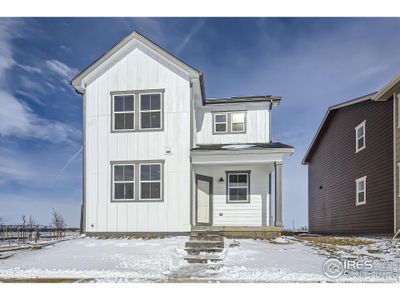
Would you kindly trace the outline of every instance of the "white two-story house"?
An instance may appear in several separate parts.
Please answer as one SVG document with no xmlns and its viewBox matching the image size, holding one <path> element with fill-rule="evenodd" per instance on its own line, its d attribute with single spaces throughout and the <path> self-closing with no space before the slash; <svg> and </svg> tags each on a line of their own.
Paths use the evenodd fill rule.
<svg viewBox="0 0 400 300">
<path fill-rule="evenodd" d="M 258 96 L 223 98 L 206 98 L 202 73 L 183 62 L 137 32 L 132 32 L 73 79 L 71 83 L 77 92 L 83 96 L 83 186 L 82 229 L 87 235 L 148 234 L 181 234 L 189 232 L 197 226 L 212 226 L 221 230 L 246 232 L 279 230 L 282 226 L 282 163 L 284 156 L 293 154 L 293 147 L 272 141 L 271 134 L 271 111 L 280 104 L 280 97 L 268 96 Z"/>
</svg>

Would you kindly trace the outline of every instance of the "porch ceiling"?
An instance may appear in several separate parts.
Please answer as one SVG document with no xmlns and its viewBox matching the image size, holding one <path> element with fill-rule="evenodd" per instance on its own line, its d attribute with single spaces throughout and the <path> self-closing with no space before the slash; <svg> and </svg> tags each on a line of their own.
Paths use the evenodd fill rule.
<svg viewBox="0 0 400 300">
<path fill-rule="evenodd" d="M 201 145 L 195 148 L 191 149 L 191 158 L 192 164 L 198 165 L 205 164 L 250 164 L 269 163 L 278 161 L 282 161 L 284 156 L 293 155 L 293 148 L 290 146 L 278 143 L 270 143 L 268 144 L 250 144 L 228 145 Z"/>
</svg>

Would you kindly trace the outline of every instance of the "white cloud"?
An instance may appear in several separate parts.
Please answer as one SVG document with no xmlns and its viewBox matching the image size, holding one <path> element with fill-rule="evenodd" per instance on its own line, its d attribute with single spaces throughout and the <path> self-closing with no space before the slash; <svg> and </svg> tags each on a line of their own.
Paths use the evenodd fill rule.
<svg viewBox="0 0 400 300">
<path fill-rule="evenodd" d="M 57 60 L 53 59 L 52 60 L 48 60 L 45 62 L 47 67 L 52 71 L 60 76 L 62 79 L 69 80 L 73 77 L 80 71 L 76 70 L 78 69 L 72 68 L 61 62 Z"/>
<path fill-rule="evenodd" d="M 67 141 L 70 135 L 74 132 L 69 126 L 60 122 L 44 119 L 37 115 L 31 108 L 15 97 L 13 93 L 8 90 L 8 83 L 7 72 L 18 63 L 13 58 L 12 42 L 14 37 L 19 36 L 23 23 L 14 19 L 0 19 L 0 108 L 0 137 L 6 137 L 13 136 L 27 138 L 36 138 L 43 139 L 54 142 Z M 71 69 L 62 64 L 52 64 L 58 67 L 58 71 L 68 75 Z M 37 84 L 33 86 L 28 79 L 24 82 L 32 87 L 38 88 Z"/>
<path fill-rule="evenodd" d="M 42 74 L 42 70 L 40 68 L 27 65 L 21 64 L 17 64 L 19 68 L 20 68 L 29 73 L 33 73 Z"/>
</svg>

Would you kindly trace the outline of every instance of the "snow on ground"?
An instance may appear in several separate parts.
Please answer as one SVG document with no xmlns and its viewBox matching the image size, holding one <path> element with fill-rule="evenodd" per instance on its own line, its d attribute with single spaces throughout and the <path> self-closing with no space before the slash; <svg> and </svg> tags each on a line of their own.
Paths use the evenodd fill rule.
<svg viewBox="0 0 400 300">
<path fill-rule="evenodd" d="M 186 254 L 183 247 L 189 237 L 176 237 L 146 240 L 142 239 L 99 239 L 86 237 L 62 242 L 37 250 L 23 250 L 14 252 L 14 256 L 6 259 L 0 259 L 0 281 L 8 279 L 45 278 L 82 279 L 86 281 L 106 281 L 117 282 L 121 281 L 138 282 L 154 281 L 159 282 L 217 281 L 226 282 L 318 282 L 331 281 L 322 274 L 322 266 L 328 257 L 338 257 L 368 253 L 378 260 L 394 260 L 397 256 L 396 247 L 387 239 L 370 239 L 371 243 L 363 246 L 337 246 L 334 253 L 306 241 L 293 238 L 281 238 L 275 242 L 247 239 L 238 239 L 236 247 L 229 247 L 233 240 L 225 239 L 225 251 L 220 255 L 224 258 L 221 262 L 210 264 L 189 264 L 183 259 Z M 343 277 L 338 281 L 387 281 L 386 277 Z"/>
</svg>

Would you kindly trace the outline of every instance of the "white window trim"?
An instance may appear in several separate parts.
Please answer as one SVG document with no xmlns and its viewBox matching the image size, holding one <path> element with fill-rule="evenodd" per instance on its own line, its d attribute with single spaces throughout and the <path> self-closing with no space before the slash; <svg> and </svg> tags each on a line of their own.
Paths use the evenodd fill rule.
<svg viewBox="0 0 400 300">
<path fill-rule="evenodd" d="M 355 180 L 356 186 L 356 206 L 363 205 L 367 204 L 366 203 L 367 187 L 367 176 L 364 176 Z M 359 191 L 358 188 L 358 183 L 363 181 L 364 183 L 364 201 L 361 201 L 360 203 L 359 199 L 358 194 L 363 191 Z"/>
<path fill-rule="evenodd" d="M 230 115 L 230 131 L 233 133 L 244 133 L 246 129 L 245 127 L 246 125 L 246 113 L 242 111 L 237 111 L 239 112 L 231 112 Z M 235 114 L 243 114 L 243 122 L 233 122 L 232 119 L 232 115 L 234 115 Z M 237 131 L 233 130 L 233 124 L 243 124 L 243 129 L 241 131 Z"/>
<path fill-rule="evenodd" d="M 227 185 L 227 202 L 230 203 L 249 203 L 250 197 L 249 177 L 250 174 L 247 172 L 240 172 L 230 171 L 228 172 Z M 229 179 L 230 175 L 246 175 L 247 180 L 246 189 L 247 191 L 246 196 L 246 200 L 231 200 L 230 197 L 230 191 L 229 193 L 230 188 L 246 188 L 243 186 L 230 186 L 230 182 Z"/>
<path fill-rule="evenodd" d="M 227 133 L 228 131 L 229 122 L 228 117 L 228 113 L 214 113 L 213 116 L 214 120 L 213 118 L 214 133 L 218 133 L 216 134 L 223 133 Z M 225 131 L 217 131 L 216 129 L 216 125 L 218 124 L 225 124 Z M 219 115 L 224 115 L 225 117 L 225 122 L 217 122 L 216 120 L 216 116 L 221 116 Z"/>
<path fill-rule="evenodd" d="M 146 131 L 159 130 L 163 128 L 163 104 L 162 93 L 158 92 L 148 92 L 144 93 L 139 93 L 139 129 L 143 131 Z M 159 94 L 160 96 L 160 109 L 158 110 L 148 110 L 142 111 L 141 108 L 141 96 L 144 95 L 153 95 L 155 94 Z M 141 119 L 141 117 L 142 113 L 146 113 L 149 112 L 160 112 L 160 127 L 144 128 L 142 128 Z"/>
<path fill-rule="evenodd" d="M 356 139 L 355 138 L 356 145 L 356 149 L 355 153 L 357 153 L 366 148 L 366 128 L 365 123 L 366 125 L 366 121 L 365 119 L 362 123 L 355 127 L 355 131 Z M 363 138 L 364 140 L 364 145 L 360 148 L 358 148 L 358 140 L 360 139 Z M 359 137 L 358 136 L 358 129 L 360 128 L 363 127 L 363 135 Z"/>
<path fill-rule="evenodd" d="M 135 201 L 135 188 L 136 190 L 135 181 L 135 169 L 136 167 L 134 163 L 115 163 L 117 164 L 112 164 L 112 201 L 115 202 L 124 202 Z M 127 181 L 123 180 L 121 181 L 117 181 L 113 178 L 115 178 L 114 174 L 115 166 L 127 166 L 125 165 L 131 166 L 129 165 L 133 166 L 133 175 L 134 173 L 133 181 Z M 133 183 L 133 198 L 115 199 L 115 183 Z"/>
<path fill-rule="evenodd" d="M 162 200 L 163 196 L 163 167 L 162 163 L 140 163 L 138 164 L 139 170 L 139 176 L 138 180 L 139 184 L 139 201 L 144 201 L 142 202 L 151 201 L 157 201 Z M 156 182 L 160 182 L 160 197 L 158 198 L 141 198 L 141 183 L 158 183 Z M 160 180 L 141 180 L 141 166 L 143 165 L 159 165 L 160 167 Z"/>
<path fill-rule="evenodd" d="M 400 128 L 400 94 L 398 95 L 397 96 L 397 128 Z"/>
<path fill-rule="evenodd" d="M 116 93 L 112 95 L 112 130 L 118 132 L 130 131 L 134 131 L 135 129 L 135 117 L 136 119 L 135 110 L 135 100 L 136 102 L 135 94 L 117 93 Z M 131 129 L 115 129 L 115 115 L 118 114 L 125 114 L 127 113 L 133 113 L 133 128 Z M 133 96 L 133 110 L 131 111 L 124 111 L 116 112 L 114 102 L 115 104 L 115 97 L 118 96 Z"/>
</svg>

